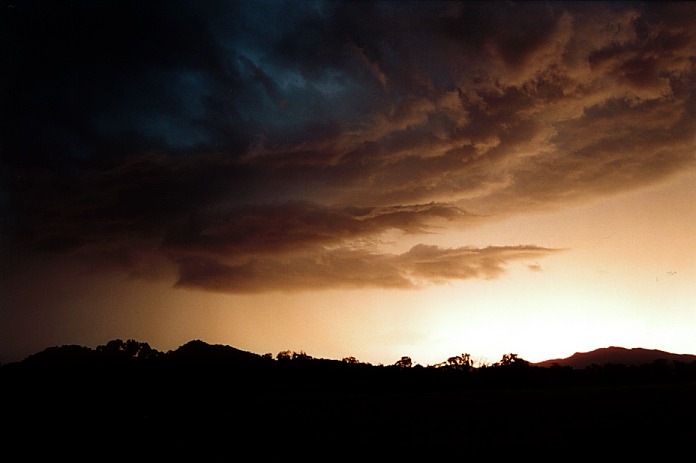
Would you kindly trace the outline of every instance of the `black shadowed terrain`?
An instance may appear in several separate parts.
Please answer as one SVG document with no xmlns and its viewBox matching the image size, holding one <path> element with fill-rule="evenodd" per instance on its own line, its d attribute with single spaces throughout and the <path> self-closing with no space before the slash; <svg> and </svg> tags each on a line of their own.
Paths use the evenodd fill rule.
<svg viewBox="0 0 696 463">
<path fill-rule="evenodd" d="M 691 363 L 696 361 L 696 355 L 684 354 L 675 354 L 659 350 L 638 348 L 629 349 L 620 347 L 608 347 L 594 350 L 590 352 L 578 352 L 567 358 L 548 360 L 534 364 L 537 366 L 548 367 L 556 365 L 563 366 L 569 366 L 578 369 L 589 367 L 593 365 L 620 364 L 628 366 L 639 366 L 649 364 L 656 362 L 664 362 Z"/>
<path fill-rule="evenodd" d="M 490 456 L 523 453 L 554 455 L 605 455 L 609 452 L 638 452 L 680 453 L 692 446 L 696 428 L 696 363 L 662 358 L 642 365 L 627 365 L 609 362 L 580 369 L 557 365 L 546 367 L 532 365 L 511 353 L 495 364 L 473 369 L 467 356 L 458 356 L 432 367 L 412 366 L 408 356 L 389 366 L 363 364 L 354 359 L 329 360 L 289 351 L 262 356 L 229 347 L 194 341 L 164 354 L 141 342 L 114 340 L 94 350 L 78 346 L 54 347 L 28 357 L 22 362 L 0 366 L 0 384 L 2 389 L 3 453 L 18 455 L 14 461 L 39 461 L 61 459 L 68 461 L 254 461 L 281 456 L 317 456 L 331 460 L 338 455 L 372 455 L 382 451 L 393 457 L 417 450 L 463 456 L 481 452 Z"/>
</svg>

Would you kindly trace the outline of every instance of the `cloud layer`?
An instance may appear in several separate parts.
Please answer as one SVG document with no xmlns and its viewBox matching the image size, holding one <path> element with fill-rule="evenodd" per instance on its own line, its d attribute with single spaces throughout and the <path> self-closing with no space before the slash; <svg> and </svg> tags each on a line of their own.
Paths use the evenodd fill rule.
<svg viewBox="0 0 696 463">
<path fill-rule="evenodd" d="M 11 69 L 2 81 L 3 119 L 1 193 L 3 249 L 19 253 L 63 253 L 138 274 L 146 262 L 165 262 L 177 269 L 179 286 L 231 292 L 340 287 L 410 287 L 467 278 L 495 278 L 510 261 L 522 259 L 535 271 L 542 267 L 533 261 L 552 251 L 541 246 L 433 247 L 421 244 L 402 254 L 389 254 L 380 246 L 384 235 L 395 230 L 413 236 L 640 187 L 692 170 L 696 164 L 696 7 L 688 3 L 555 3 L 247 2 L 123 2 L 29 2 L 5 9 L 3 59 Z"/>
<path fill-rule="evenodd" d="M 418 245 L 399 255 L 372 252 L 359 248 L 355 249 L 343 248 L 329 249 L 320 247 L 304 253 L 289 253 L 280 258 L 276 255 L 270 256 L 252 256 L 238 263 L 226 263 L 219 257 L 208 257 L 197 255 L 182 258 L 177 262 L 180 267 L 180 277 L 176 285 L 182 287 L 202 288 L 210 291 L 247 293 L 274 290 L 292 291 L 297 290 L 334 288 L 386 288 L 413 289 L 424 285 L 473 278 L 495 278 L 505 271 L 505 265 L 512 261 L 523 259 L 531 259 L 548 254 L 555 250 L 533 246 L 489 247 L 483 249 L 463 248 L 444 249 L 436 246 Z"/>
</svg>

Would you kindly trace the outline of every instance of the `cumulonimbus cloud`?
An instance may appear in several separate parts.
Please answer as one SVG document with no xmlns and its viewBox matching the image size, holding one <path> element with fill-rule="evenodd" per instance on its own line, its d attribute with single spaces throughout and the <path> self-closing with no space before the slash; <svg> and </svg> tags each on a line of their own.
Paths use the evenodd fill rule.
<svg viewBox="0 0 696 463">
<path fill-rule="evenodd" d="M 421 244 L 402 254 L 387 254 L 379 243 L 390 230 L 416 236 L 650 185 L 696 168 L 696 8 L 689 3 L 445 3 L 321 2 L 299 6 L 293 2 L 187 4 L 162 10 L 156 2 L 145 6 L 102 4 L 65 8 L 46 3 L 46 12 L 24 5 L 7 12 L 8 59 L 13 65 L 2 90 L 6 103 L 0 183 L 1 246 L 26 252 L 68 254 L 138 273 L 146 261 L 170 263 L 179 272 L 178 286 L 224 291 L 259 291 L 263 288 L 370 286 L 403 288 L 467 278 L 495 278 L 510 261 L 553 252 L 540 246 L 441 249 Z M 131 34 L 122 35 L 123 24 L 128 22 Z"/>
</svg>

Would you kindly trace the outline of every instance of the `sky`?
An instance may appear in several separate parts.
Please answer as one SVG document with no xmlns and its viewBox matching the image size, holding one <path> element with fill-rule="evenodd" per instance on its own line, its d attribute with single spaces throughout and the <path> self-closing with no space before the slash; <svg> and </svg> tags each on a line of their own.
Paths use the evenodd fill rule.
<svg viewBox="0 0 696 463">
<path fill-rule="evenodd" d="M 292 350 L 323 358 L 353 357 L 375 364 L 391 364 L 405 355 L 426 366 L 466 352 L 480 363 L 493 362 L 509 351 L 534 362 L 608 346 L 643 347 L 696 355 L 696 4 L 688 2 L 591 2 L 153 1 L 1 1 L 2 66 L 0 161 L 0 363 L 16 361 L 50 346 L 73 344 L 95 347 L 114 339 L 135 339 L 165 352 L 196 338 L 261 354 Z"/>
</svg>

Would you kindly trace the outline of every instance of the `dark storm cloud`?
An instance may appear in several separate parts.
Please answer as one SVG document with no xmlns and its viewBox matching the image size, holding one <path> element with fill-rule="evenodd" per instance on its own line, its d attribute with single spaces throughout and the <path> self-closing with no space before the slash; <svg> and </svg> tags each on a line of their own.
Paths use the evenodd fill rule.
<svg viewBox="0 0 696 463">
<path fill-rule="evenodd" d="M 10 65 L 2 80 L 1 229 L 4 247 L 42 253 L 65 253 L 138 274 L 146 262 L 168 262 L 180 271 L 179 286 L 228 291 L 344 286 L 406 287 L 455 279 L 496 277 L 524 248 L 446 249 L 418 246 L 399 256 L 380 251 L 383 234 L 394 230 L 410 234 L 430 233 L 514 213 L 640 187 L 694 168 L 696 121 L 696 7 L 687 3 L 654 3 L 280 2 L 34 2 L 3 3 L 3 61 Z M 532 247 L 540 256 L 551 251 Z"/>
<path fill-rule="evenodd" d="M 425 233 L 432 230 L 436 221 L 461 223 L 475 219 L 465 212 L 453 206 L 435 203 L 409 206 L 328 208 L 316 204 L 294 202 L 279 204 L 236 207 L 226 210 L 222 208 L 193 216 L 185 225 L 174 228 L 165 241 L 166 246 L 171 250 L 192 251 L 215 255 L 263 254 L 291 251 L 319 245 L 330 246 L 342 245 L 360 239 L 367 240 L 389 230 L 399 230 L 406 233 Z"/>
<path fill-rule="evenodd" d="M 189 4 L 172 2 L 169 9 L 159 2 L 29 2 L 6 5 L 3 12 L 6 62 L 10 62 L 8 84 L 3 90 L 3 98 L 9 107 L 5 112 L 6 148 L 2 156 L 14 164 L 42 163 L 56 169 L 70 167 L 78 159 L 120 156 L 126 151 L 157 148 L 177 148 L 205 139 L 206 134 L 192 123 L 199 114 L 198 103 L 208 87 L 231 80 L 225 69 L 223 57 L 201 16 Z"/>
<path fill-rule="evenodd" d="M 339 248 L 334 249 L 318 248 L 309 253 L 291 253 L 279 258 L 275 257 L 255 256 L 241 262 L 226 263 L 222 258 L 206 257 L 188 257 L 177 260 L 181 270 L 177 286 L 221 292 L 233 292 L 248 293 L 278 290 L 286 291 L 329 288 L 387 288 L 414 289 L 426 284 L 440 283 L 471 278 L 495 278 L 505 271 L 505 266 L 512 261 L 548 255 L 556 250 L 530 246 L 444 249 L 436 246 L 419 245 L 400 255 L 372 252 L 365 249 Z"/>
</svg>

